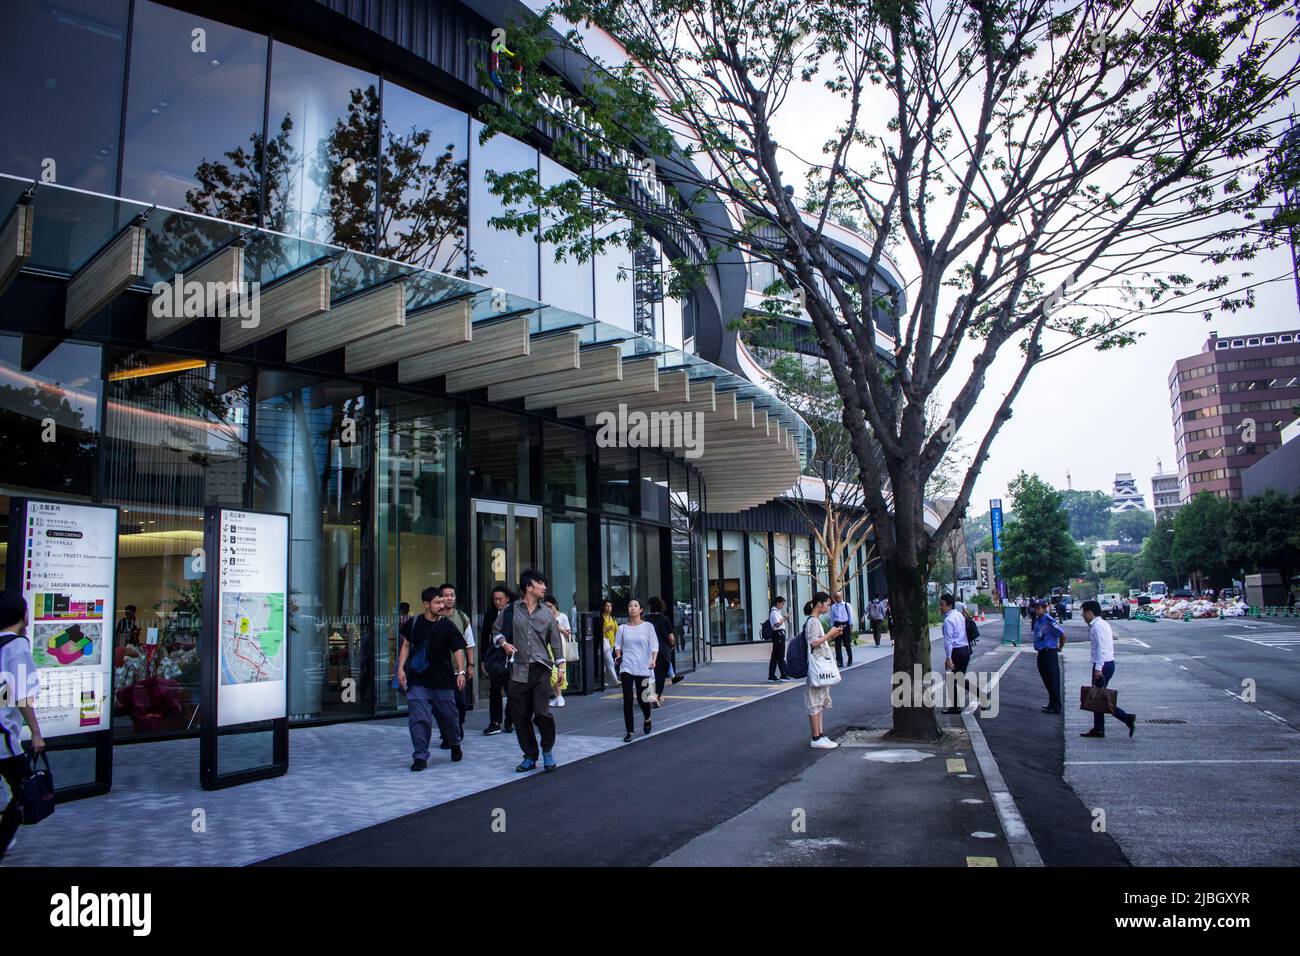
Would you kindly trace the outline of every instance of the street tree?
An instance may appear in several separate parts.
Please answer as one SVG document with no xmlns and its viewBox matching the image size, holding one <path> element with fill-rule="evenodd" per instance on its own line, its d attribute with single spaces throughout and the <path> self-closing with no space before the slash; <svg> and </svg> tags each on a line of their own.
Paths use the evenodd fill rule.
<svg viewBox="0 0 1300 956">
<path fill-rule="evenodd" d="M 1061 492 L 1063 504 L 1070 521 L 1070 531 L 1075 540 L 1098 539 L 1105 537 L 1109 529 L 1112 500 L 1111 496 L 1099 491 L 1065 490 Z"/>
<path fill-rule="evenodd" d="M 1079 347 L 1114 348 L 1134 341 L 1137 314 L 1205 312 L 1251 304 L 1250 260 L 1283 235 L 1259 210 L 1275 193 L 1277 145 L 1297 78 L 1297 27 L 1284 0 L 1160 0 L 1137 6 L 1115 0 L 938 3 L 919 0 L 562 0 L 509 30 L 510 82 L 483 111 L 484 135 L 551 136 L 550 155 L 575 172 L 574 180 L 543 188 L 534 169 L 485 174 L 507 209 L 492 225 L 539 233 L 561 256 L 586 257 L 612 243 L 642 244 L 647 228 L 671 235 L 687 227 L 712 244 L 707 261 L 677 256 L 673 292 L 744 256 L 767 262 L 810 320 L 837 389 L 894 611 L 895 673 L 931 666 L 925 582 L 933 554 L 967 512 L 976 479 L 1032 370 Z M 925 488 L 958 431 L 969 435 L 974 450 L 947 515 L 935 530 L 925 525 Z M 893 711 L 894 733 L 909 738 L 937 738 L 934 708 L 908 704 Z M 833 222 L 848 215 L 861 227 L 867 245 L 865 266 L 838 253 Z M 906 300 L 877 284 L 885 256 L 896 256 L 910 283 Z M 585 63 L 581 113 L 555 107 L 572 95 L 552 63 L 575 70 Z M 681 200 L 645 201 L 660 172 L 673 181 Z M 1008 383 L 981 404 L 987 378 L 999 359 Z M 946 406 L 939 428 L 928 429 L 925 408 L 936 397 Z M 779 140 L 783 120 L 799 135 Z M 808 108 L 821 95 L 834 110 Z"/>
<path fill-rule="evenodd" d="M 1071 577 L 1082 572 L 1084 565 L 1084 555 L 1070 534 L 1068 517 L 1062 505 L 1061 494 L 1037 476 L 1021 473 L 1008 486 L 1016 518 L 1003 529 L 1001 566 L 1004 577 L 1022 580 L 1033 595 L 1045 595 L 1055 586 L 1061 586 Z"/>
<path fill-rule="evenodd" d="M 1263 493 L 1230 503 L 1223 543 L 1226 561 L 1234 572 L 1257 573 L 1268 571 L 1280 571 L 1283 581 L 1289 583 L 1291 577 L 1300 567 L 1300 493 L 1291 498 L 1271 489 Z"/>
<path fill-rule="evenodd" d="M 1124 542 L 1133 542 L 1141 544 L 1151 532 L 1155 523 L 1154 514 L 1144 509 L 1134 509 L 1132 510 L 1112 513 L 1109 517 L 1109 537 Z"/>
<path fill-rule="evenodd" d="M 1175 587 L 1181 580 L 1178 571 L 1173 562 L 1172 555 L 1175 526 L 1173 517 L 1165 516 L 1156 522 L 1152 532 L 1145 540 L 1139 555 L 1136 568 L 1137 582 L 1134 586 L 1146 590 L 1149 581 L 1163 581 Z"/>
<path fill-rule="evenodd" d="M 1205 491 L 1197 494 L 1174 515 L 1170 562 L 1183 578 L 1189 578 L 1193 589 L 1197 593 L 1207 586 L 1227 584 L 1231 579 L 1232 569 L 1226 556 L 1224 544 L 1228 531 L 1229 502 Z"/>
</svg>

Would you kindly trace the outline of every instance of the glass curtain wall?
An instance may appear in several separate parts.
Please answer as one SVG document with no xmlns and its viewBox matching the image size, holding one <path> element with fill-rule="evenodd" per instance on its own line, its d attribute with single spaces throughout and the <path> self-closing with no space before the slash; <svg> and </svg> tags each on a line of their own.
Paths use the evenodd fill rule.
<svg viewBox="0 0 1300 956">
<path fill-rule="evenodd" d="M 594 286 L 593 263 L 590 258 L 581 263 L 570 253 L 565 253 L 563 259 L 557 261 L 557 244 L 542 241 L 540 251 L 540 300 L 552 306 L 587 316 L 594 315 Z M 540 185 L 544 188 L 554 187 L 575 178 L 569 170 L 545 156 L 539 156 Z M 543 232 L 557 223 L 557 217 L 548 210 L 542 210 L 540 225 Z"/>
<path fill-rule="evenodd" d="M 801 615 L 802 603 L 806 598 L 797 594 L 794 584 L 794 577 L 792 569 L 792 547 L 790 535 L 783 533 L 774 533 L 772 561 L 775 579 L 775 593 L 772 597 L 783 596 L 787 599 L 787 613 L 792 614 L 792 619 Z"/>
<path fill-rule="evenodd" d="M 456 579 L 454 575 L 458 541 L 456 531 L 456 472 L 462 448 L 453 407 L 441 400 L 381 388 L 376 400 L 375 538 L 376 569 L 374 693 L 377 711 L 395 711 L 404 707 L 404 701 L 392 684 L 396 664 L 399 604 L 408 603 L 412 613 L 420 613 L 422 589 Z"/>
<path fill-rule="evenodd" d="M 122 196 L 246 224 L 257 225 L 261 202 L 260 168 L 268 38 L 147 0 L 135 0 L 132 33 L 121 191 Z"/>
<path fill-rule="evenodd" d="M 248 468 L 249 408 L 252 372 L 249 367 L 148 351 L 118 350 L 112 354 L 106 386 L 106 417 L 104 439 L 104 502 L 120 506 L 117 599 L 121 609 L 135 606 L 135 629 L 114 636 L 114 725 L 119 735 L 182 732 L 198 728 L 202 587 L 202 569 L 194 566 L 193 551 L 203 546 L 203 513 L 205 505 L 245 506 Z"/>
<path fill-rule="evenodd" d="M 0 172 L 108 194 L 115 193 L 129 6 L 127 0 L 69 0 L 55 4 L 44 0 L 7 0 L 3 10 L 4 25 L 0 37 L 0 124 L 7 133 L 0 139 Z"/>
<path fill-rule="evenodd" d="M 289 372 L 263 371 L 257 379 L 255 470 L 255 508 L 291 513 L 290 570 L 290 717 L 300 719 L 365 713 L 370 709 L 374 652 L 371 622 L 363 619 L 363 526 L 369 489 L 372 416 L 360 388 L 353 384 L 323 381 Z"/>
<path fill-rule="evenodd" d="M 762 532 L 750 532 L 745 535 L 749 567 L 749 602 L 750 614 L 748 631 L 744 639 L 752 641 L 759 640 L 762 633 L 762 622 L 767 618 L 771 604 L 772 596 L 769 589 L 769 556 L 767 546 L 767 535 Z"/>
<path fill-rule="evenodd" d="M 615 617 L 625 618 L 627 613 L 627 601 L 632 596 L 636 581 L 634 576 L 632 537 L 630 526 L 626 522 L 606 520 L 602 524 L 602 557 L 604 572 L 603 582 L 605 590 L 604 598 L 613 602 Z"/>
<path fill-rule="evenodd" d="M 377 244 L 376 202 L 378 145 L 380 136 L 379 77 L 276 41 L 272 51 L 268 103 L 264 224 L 272 229 L 360 251 L 374 252 Z"/>
<path fill-rule="evenodd" d="M 478 280 L 528 298 L 537 299 L 539 294 L 539 249 L 534 233 L 519 234 L 494 228 L 488 220 L 503 214 L 505 207 L 500 198 L 491 192 L 485 173 L 531 172 L 535 175 L 538 168 L 538 154 L 536 150 L 505 135 L 496 135 L 483 145 L 478 138 L 483 126 L 479 121 L 471 120 L 470 228 L 471 258 L 477 268 L 473 277 Z"/>
<path fill-rule="evenodd" d="M 379 236 L 379 255 L 439 272 L 465 277 L 481 273 L 468 259 L 469 200 L 468 115 L 387 81 L 383 85 L 383 115 L 380 147 L 381 181 Z"/>
</svg>

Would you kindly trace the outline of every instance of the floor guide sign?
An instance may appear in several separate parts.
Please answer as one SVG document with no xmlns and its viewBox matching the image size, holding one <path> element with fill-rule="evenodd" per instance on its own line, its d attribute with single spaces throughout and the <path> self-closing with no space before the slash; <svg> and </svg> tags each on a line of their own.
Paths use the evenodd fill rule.
<svg viewBox="0 0 1300 956">
<path fill-rule="evenodd" d="M 287 557 L 288 517 L 283 515 L 221 509 L 219 527 L 217 615 L 218 661 L 218 725 L 223 726 L 286 717 L 287 611 Z"/>
<path fill-rule="evenodd" d="M 115 508 L 28 499 L 22 513 L 10 516 L 21 523 L 21 588 L 29 609 L 28 634 L 41 683 L 36 711 L 44 736 L 51 737 L 108 730 L 111 717 L 110 701 L 113 623 L 117 554 L 118 516 Z"/>
</svg>

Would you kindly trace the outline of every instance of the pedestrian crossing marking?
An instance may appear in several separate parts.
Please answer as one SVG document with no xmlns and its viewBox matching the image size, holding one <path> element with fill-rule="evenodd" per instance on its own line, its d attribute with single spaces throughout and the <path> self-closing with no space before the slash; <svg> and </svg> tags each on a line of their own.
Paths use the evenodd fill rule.
<svg viewBox="0 0 1300 956">
<path fill-rule="evenodd" d="M 961 758 L 948 758 L 946 762 L 947 766 L 947 772 L 952 773 L 964 773 L 968 772 L 965 760 Z"/>
<path fill-rule="evenodd" d="M 1300 645 L 1300 634 L 1291 633 L 1274 637 L 1265 636 L 1251 637 L 1236 635 L 1226 635 L 1234 639 L 1239 640 L 1267 647 L 1284 650 L 1290 652 L 1292 646 Z"/>
<path fill-rule="evenodd" d="M 992 857 L 972 856 L 966 856 L 966 865 L 969 867 L 997 867 L 998 865 L 996 858 Z"/>
</svg>

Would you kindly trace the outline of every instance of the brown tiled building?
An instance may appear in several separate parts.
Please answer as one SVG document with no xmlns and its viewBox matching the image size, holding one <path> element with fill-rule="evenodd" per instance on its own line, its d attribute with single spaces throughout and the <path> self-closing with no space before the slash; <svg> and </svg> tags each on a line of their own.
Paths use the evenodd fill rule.
<svg viewBox="0 0 1300 956">
<path fill-rule="evenodd" d="M 1169 383 L 1181 498 L 1184 502 L 1204 490 L 1230 500 L 1242 497 L 1240 472 L 1281 445 L 1281 429 L 1296 417 L 1293 408 L 1300 405 L 1300 329 L 1220 338 L 1212 332 L 1200 353 L 1176 361 L 1169 375 Z"/>
</svg>

